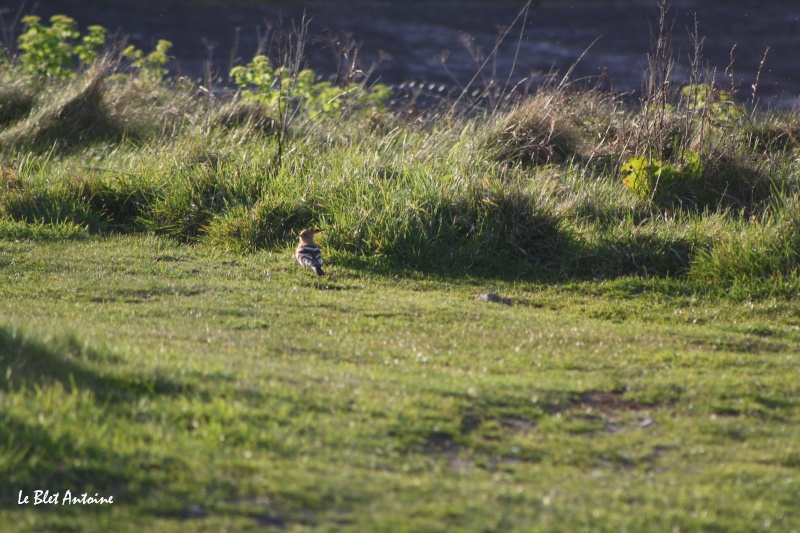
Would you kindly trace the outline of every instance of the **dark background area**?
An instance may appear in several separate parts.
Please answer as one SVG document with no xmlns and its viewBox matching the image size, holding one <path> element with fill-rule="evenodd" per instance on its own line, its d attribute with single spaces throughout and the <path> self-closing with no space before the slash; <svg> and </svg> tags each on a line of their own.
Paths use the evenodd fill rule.
<svg viewBox="0 0 800 533">
<path fill-rule="evenodd" d="M 422 80 L 457 88 L 467 83 L 478 70 L 471 51 L 491 52 L 500 33 L 514 22 L 524 5 L 522 1 L 494 0 L 373 0 L 265 1 L 41 0 L 0 4 L 6 29 L 4 38 L 11 41 L 22 29 L 12 24 L 17 13 L 36 14 L 48 19 L 52 14 L 66 14 L 76 19 L 82 27 L 98 23 L 147 52 L 160 37 L 173 42 L 174 72 L 197 79 L 211 76 L 225 84 L 230 65 L 246 63 L 258 49 L 258 39 L 270 28 L 297 26 L 304 12 L 311 21 L 309 35 L 312 40 L 306 51 L 309 67 L 328 76 L 337 70 L 337 41 L 358 43 L 361 67 L 376 65 L 372 79 L 390 84 Z M 658 16 L 655 0 L 544 0 L 534 3 L 527 15 L 520 18 L 482 74 L 503 81 L 538 80 L 552 70 L 563 74 L 578 61 L 572 77 L 596 84 L 601 75 L 604 88 L 625 92 L 640 90 Z M 758 84 L 758 97 L 763 105 L 795 106 L 800 90 L 800 1 L 712 0 L 674 0 L 670 10 L 675 55 L 683 68 L 675 71 L 676 81 L 684 81 L 692 45 L 689 35 L 697 18 L 706 64 L 722 78 L 734 55 L 732 74 L 723 83 L 735 83 L 741 95 L 749 97 L 765 51 L 769 49 Z"/>
</svg>

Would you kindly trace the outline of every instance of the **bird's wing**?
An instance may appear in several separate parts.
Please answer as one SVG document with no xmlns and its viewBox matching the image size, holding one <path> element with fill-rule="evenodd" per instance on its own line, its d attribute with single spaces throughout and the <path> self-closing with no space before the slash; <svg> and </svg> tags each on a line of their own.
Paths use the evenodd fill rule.
<svg viewBox="0 0 800 533">
<path fill-rule="evenodd" d="M 303 266 L 310 267 L 317 267 L 322 265 L 323 261 L 319 248 L 316 246 L 310 246 L 309 245 L 298 247 L 295 253 L 295 257 Z"/>
</svg>

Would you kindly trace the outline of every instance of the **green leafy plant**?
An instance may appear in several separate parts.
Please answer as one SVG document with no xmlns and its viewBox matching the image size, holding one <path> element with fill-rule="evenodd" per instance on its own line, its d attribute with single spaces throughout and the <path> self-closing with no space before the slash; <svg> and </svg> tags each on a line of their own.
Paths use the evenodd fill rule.
<svg viewBox="0 0 800 533">
<path fill-rule="evenodd" d="M 106 44 L 106 29 L 98 24 L 87 27 L 88 33 L 82 37 L 82 44 L 76 45 L 74 50 L 79 59 L 85 64 L 89 64 L 98 58 L 100 52 Z"/>
<path fill-rule="evenodd" d="M 131 60 L 131 65 L 139 71 L 139 79 L 146 84 L 156 84 L 161 82 L 167 76 L 168 72 L 166 66 L 169 61 L 168 53 L 173 43 L 164 39 L 160 39 L 157 43 L 155 49 L 150 53 L 145 55 L 143 51 L 131 45 L 124 49 L 121 55 Z"/>
<path fill-rule="evenodd" d="M 356 84 L 340 87 L 326 81 L 318 81 L 315 72 L 307 68 L 294 74 L 286 67 L 273 67 L 268 57 L 260 54 L 245 66 L 234 67 L 230 72 L 230 76 L 239 87 L 243 89 L 243 98 L 258 101 L 268 106 L 288 104 L 303 110 L 312 115 L 323 113 L 331 113 L 342 108 L 344 102 L 352 101 L 364 106 L 382 108 L 390 93 L 388 86 L 376 85 L 367 90 Z"/>
<path fill-rule="evenodd" d="M 91 63 L 97 58 L 106 41 L 106 30 L 101 26 L 95 25 L 88 27 L 88 33 L 82 36 L 76 28 L 76 20 L 64 15 L 55 15 L 50 18 L 50 26 L 42 25 L 40 17 L 33 15 L 23 17 L 22 21 L 27 29 L 19 38 L 18 47 L 20 51 L 19 64 L 23 71 L 38 76 L 49 76 L 62 79 L 67 79 L 73 77 L 79 66 Z"/>
<path fill-rule="evenodd" d="M 681 92 L 684 105 L 689 109 L 699 113 L 699 115 L 710 121 L 713 126 L 719 127 L 736 123 L 746 116 L 744 108 L 736 102 L 732 94 L 728 91 L 718 89 L 709 84 L 692 84 L 683 88 Z"/>
<path fill-rule="evenodd" d="M 622 165 L 621 170 L 625 175 L 622 181 L 627 188 L 642 199 L 652 199 L 659 190 L 677 185 L 690 186 L 697 184 L 701 181 L 703 170 L 702 162 L 699 154 L 693 150 L 686 150 L 681 166 L 676 166 L 660 160 L 644 157 L 635 157 L 628 160 Z"/>
</svg>

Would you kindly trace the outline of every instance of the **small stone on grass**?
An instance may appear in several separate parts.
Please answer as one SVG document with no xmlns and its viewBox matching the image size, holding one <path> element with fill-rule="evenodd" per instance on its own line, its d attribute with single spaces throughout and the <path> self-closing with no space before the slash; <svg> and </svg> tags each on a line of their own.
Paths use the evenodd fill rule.
<svg viewBox="0 0 800 533">
<path fill-rule="evenodd" d="M 477 299 L 484 302 L 491 303 L 501 303 L 505 305 L 512 306 L 512 301 L 508 298 L 506 298 L 494 293 L 482 293 Z"/>
</svg>

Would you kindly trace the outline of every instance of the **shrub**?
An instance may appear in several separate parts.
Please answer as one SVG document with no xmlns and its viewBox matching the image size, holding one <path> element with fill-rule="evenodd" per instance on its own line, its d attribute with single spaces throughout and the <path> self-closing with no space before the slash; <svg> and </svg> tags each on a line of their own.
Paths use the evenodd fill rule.
<svg viewBox="0 0 800 533">
<path fill-rule="evenodd" d="M 145 55 L 144 52 L 132 45 L 129 46 L 123 50 L 122 56 L 128 58 L 131 62 L 132 67 L 138 71 L 137 81 L 146 84 L 157 84 L 163 81 L 168 73 L 166 66 L 169 61 L 168 51 L 173 45 L 169 40 L 160 39 L 151 53 Z"/>
<path fill-rule="evenodd" d="M 19 63 L 23 71 L 38 76 L 50 76 L 62 79 L 73 77 L 79 65 L 88 65 L 98 58 L 100 50 L 105 46 L 106 30 L 101 26 L 93 25 L 88 28 L 88 33 L 82 36 L 75 28 L 76 24 L 75 20 L 64 15 L 54 15 L 50 20 L 51 26 L 44 26 L 39 16 L 29 15 L 21 19 L 27 30 L 18 38 L 18 47 L 20 51 Z"/>
<path fill-rule="evenodd" d="M 680 106 L 693 114 L 692 119 L 696 121 L 706 121 L 710 128 L 726 128 L 733 126 L 740 125 L 746 117 L 746 113 L 743 107 L 738 104 L 730 92 L 715 87 L 711 84 L 703 83 L 686 85 L 681 91 L 681 97 Z"/>
<path fill-rule="evenodd" d="M 22 72 L 39 77 L 49 77 L 63 80 L 72 78 L 79 72 L 98 60 L 106 44 L 107 29 L 98 25 L 88 26 L 86 34 L 82 35 L 76 28 L 76 20 L 64 15 L 54 15 L 50 20 L 51 26 L 42 25 L 40 16 L 30 15 L 21 19 L 27 30 L 19 36 L 17 46 L 20 51 L 18 62 Z M 154 50 L 147 55 L 132 45 L 125 48 L 121 55 L 131 61 L 131 65 L 138 74 L 137 79 L 140 83 L 149 84 L 162 82 L 168 73 L 166 66 L 169 60 L 168 53 L 173 43 L 163 39 L 158 41 Z"/>
<path fill-rule="evenodd" d="M 381 109 L 390 95 L 388 87 L 381 85 L 375 85 L 367 90 L 360 85 L 352 84 L 342 87 L 336 86 L 329 82 L 318 80 L 316 75 L 310 68 L 295 72 L 285 66 L 274 68 L 267 56 L 259 55 L 245 66 L 234 67 L 230 72 L 230 77 L 243 91 L 244 98 L 258 101 L 264 104 L 268 109 L 280 106 L 291 114 L 301 110 L 311 116 L 323 113 L 331 113 L 348 107 L 344 105 L 349 102 L 356 105 Z"/>
<path fill-rule="evenodd" d="M 648 116 L 640 116 L 637 142 L 633 148 L 640 156 L 630 158 L 622 165 L 623 183 L 641 199 L 662 207 L 678 206 L 701 210 L 708 208 L 743 209 L 751 213 L 759 211 L 772 196 L 779 162 L 792 142 L 792 131 L 784 125 L 782 131 L 775 131 L 774 127 L 758 126 L 728 92 L 720 90 L 708 84 L 694 84 L 682 88 L 677 105 L 666 104 L 664 115 L 655 120 Z"/>
</svg>

